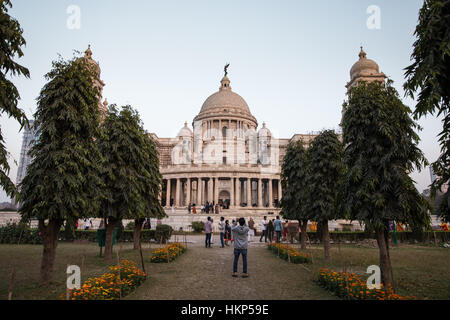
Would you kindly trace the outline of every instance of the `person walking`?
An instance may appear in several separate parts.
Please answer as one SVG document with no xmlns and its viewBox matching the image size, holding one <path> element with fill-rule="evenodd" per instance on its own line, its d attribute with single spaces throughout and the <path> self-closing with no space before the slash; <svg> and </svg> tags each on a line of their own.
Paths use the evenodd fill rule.
<svg viewBox="0 0 450 320">
<path fill-rule="evenodd" d="M 253 242 L 254 240 L 255 231 L 254 224 L 255 224 L 254 220 L 250 217 L 248 224 L 249 228 L 249 234 L 248 232 L 249 238 L 249 242 Z"/>
<path fill-rule="evenodd" d="M 224 243 L 225 227 L 224 217 L 222 216 L 220 219 L 219 225 L 218 227 L 220 234 L 221 248 L 223 248 L 225 247 Z"/>
<path fill-rule="evenodd" d="M 219 206 L 217 203 L 215 206 L 215 214 L 219 214 Z"/>
<path fill-rule="evenodd" d="M 281 235 L 283 228 L 281 220 L 279 220 L 279 216 L 276 216 L 276 219 L 274 223 L 274 230 L 276 233 L 276 242 L 279 243 L 281 238 Z"/>
<path fill-rule="evenodd" d="M 274 219 L 271 220 L 270 219 L 267 225 L 267 230 L 266 230 L 269 240 L 270 244 L 271 243 L 273 242 L 274 230 L 274 223 L 273 225 Z"/>
<path fill-rule="evenodd" d="M 205 213 L 208 214 L 209 214 L 209 210 L 210 206 L 209 207 L 209 203 L 207 200 L 205 207 Z"/>
<path fill-rule="evenodd" d="M 225 245 L 228 246 L 229 246 L 228 241 L 232 240 L 231 239 L 231 227 L 229 223 L 229 220 L 226 220 L 225 223 Z"/>
<path fill-rule="evenodd" d="M 262 242 L 262 238 L 264 237 L 265 238 L 265 242 L 267 242 L 266 223 L 267 225 L 267 216 L 264 216 L 263 220 L 261 221 L 262 233 L 260 238 L 260 242 Z"/>
<path fill-rule="evenodd" d="M 288 220 L 285 220 L 285 223 L 283 223 L 283 238 L 282 236 L 283 241 L 287 241 L 288 225 L 289 224 Z"/>
<path fill-rule="evenodd" d="M 247 268 L 247 257 L 248 241 L 248 237 L 249 227 L 245 223 L 245 218 L 239 218 L 239 226 L 235 221 L 233 224 L 232 230 L 234 241 L 234 254 L 233 271 L 232 276 L 237 278 L 238 274 L 237 271 L 239 256 L 242 255 L 243 265 L 243 270 L 242 277 L 248 277 Z"/>
<path fill-rule="evenodd" d="M 91 219 L 89 218 L 87 219 L 85 219 L 85 230 L 89 230 L 91 226 Z"/>
<path fill-rule="evenodd" d="M 192 210 L 193 214 L 197 214 L 197 212 L 195 204 L 194 204 L 192 208 Z"/>
<path fill-rule="evenodd" d="M 188 206 L 188 214 L 192 213 L 191 212 L 191 208 L 192 209 L 191 203 L 189 203 Z"/>
<path fill-rule="evenodd" d="M 206 222 L 204 226 L 205 234 L 206 234 L 205 241 L 205 248 L 211 247 L 211 238 L 212 226 L 211 219 L 212 218 L 208 217 Z"/>
<path fill-rule="evenodd" d="M 214 221 L 211 217 L 210 223 L 211 221 L 211 238 L 210 243 L 211 245 L 214 244 L 214 230 L 213 223 Z"/>
</svg>

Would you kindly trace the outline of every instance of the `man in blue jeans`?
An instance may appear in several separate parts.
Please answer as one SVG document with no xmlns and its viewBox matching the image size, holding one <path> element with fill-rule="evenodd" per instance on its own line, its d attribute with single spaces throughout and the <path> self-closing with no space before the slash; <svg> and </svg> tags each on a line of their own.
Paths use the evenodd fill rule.
<svg viewBox="0 0 450 320">
<path fill-rule="evenodd" d="M 237 272 L 237 268 L 239 257 L 242 253 L 243 263 L 243 272 L 242 277 L 248 277 L 247 268 L 247 257 L 248 241 L 248 237 L 249 227 L 245 223 L 245 218 L 239 218 L 239 225 L 237 225 L 236 220 L 233 224 L 232 229 L 234 241 L 234 255 L 233 272 L 232 277 L 237 277 L 238 276 Z"/>
<path fill-rule="evenodd" d="M 205 247 L 207 248 L 211 248 L 211 240 L 212 228 L 211 217 L 208 217 L 206 222 L 204 225 L 204 229 L 206 237 L 205 240 Z"/>
<path fill-rule="evenodd" d="M 274 222 L 274 230 L 276 233 L 276 242 L 279 243 L 281 238 L 281 233 L 283 229 L 282 223 L 278 216 L 276 216 L 276 220 Z"/>
</svg>

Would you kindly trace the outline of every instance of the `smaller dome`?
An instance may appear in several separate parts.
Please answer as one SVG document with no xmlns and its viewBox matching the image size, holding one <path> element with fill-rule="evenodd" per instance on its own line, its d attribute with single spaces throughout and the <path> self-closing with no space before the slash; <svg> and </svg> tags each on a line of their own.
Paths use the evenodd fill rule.
<svg viewBox="0 0 450 320">
<path fill-rule="evenodd" d="M 361 46 L 361 50 L 359 54 L 359 61 L 356 62 L 352 67 L 350 71 L 350 75 L 351 79 L 354 79 L 360 77 L 374 75 L 379 74 L 379 68 L 378 64 L 374 61 L 370 59 L 367 59 L 366 55 L 367 56 L 362 47 Z"/>
<path fill-rule="evenodd" d="M 101 72 L 99 64 L 92 58 L 92 49 L 91 51 L 90 45 L 88 45 L 88 49 L 86 50 L 83 58 L 86 59 L 89 64 L 99 76 Z"/>
<path fill-rule="evenodd" d="M 261 137 L 269 137 L 271 136 L 271 132 L 270 131 L 266 126 L 265 122 L 264 122 L 262 127 L 258 132 L 258 136 Z"/>
<path fill-rule="evenodd" d="M 179 132 L 177 136 L 178 137 L 192 137 L 193 133 L 189 127 L 188 126 L 187 122 L 185 122 L 184 126 Z"/>
</svg>

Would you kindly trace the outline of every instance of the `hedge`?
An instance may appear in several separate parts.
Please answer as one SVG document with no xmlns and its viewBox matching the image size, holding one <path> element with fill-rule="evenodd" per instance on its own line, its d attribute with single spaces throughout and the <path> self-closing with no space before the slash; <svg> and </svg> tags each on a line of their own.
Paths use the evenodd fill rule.
<svg viewBox="0 0 450 320">
<path fill-rule="evenodd" d="M 413 243 L 417 242 L 426 243 L 434 243 L 436 238 L 436 242 L 441 243 L 445 243 L 450 241 L 450 231 L 425 231 L 421 234 L 410 231 L 399 231 L 401 232 L 396 232 L 396 236 L 399 243 Z M 347 243 L 345 242 L 349 241 L 353 243 L 362 241 L 366 239 L 375 239 L 375 233 L 369 233 L 362 231 L 329 231 L 330 239 L 334 242 Z M 321 242 L 321 235 L 316 232 L 307 232 L 309 240 L 313 243 L 317 243 Z M 393 239 L 393 232 L 390 232 L 390 238 Z M 299 238 L 299 234 L 296 237 L 297 241 Z"/>
<path fill-rule="evenodd" d="M 42 238 L 38 229 L 31 229 L 25 224 L 20 223 L 18 224 L 10 224 L 0 227 L 0 243 L 5 244 L 42 244 Z M 97 242 L 97 230 L 75 230 L 73 239 L 66 240 L 68 241 L 79 240 L 87 240 L 91 242 Z M 133 230 L 119 230 L 118 235 L 118 241 L 133 242 Z M 155 239 L 155 230 L 144 229 L 141 233 L 141 240 L 144 242 Z M 59 238 L 60 241 L 66 241 L 65 234 L 62 228 Z"/>
</svg>

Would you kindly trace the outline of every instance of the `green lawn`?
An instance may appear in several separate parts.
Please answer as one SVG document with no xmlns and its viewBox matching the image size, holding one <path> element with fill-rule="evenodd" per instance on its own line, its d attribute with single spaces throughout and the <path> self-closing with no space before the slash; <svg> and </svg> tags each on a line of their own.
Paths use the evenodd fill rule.
<svg viewBox="0 0 450 320">
<path fill-rule="evenodd" d="M 401 245 L 396 247 L 391 247 L 390 253 L 396 290 L 400 295 L 413 295 L 421 299 L 450 299 L 450 249 L 441 247 L 414 245 Z M 365 273 L 369 265 L 379 265 L 379 252 L 378 248 L 362 248 L 351 245 L 343 245 L 339 250 L 337 246 L 332 246 L 332 257 L 331 261 L 327 262 L 323 259 L 323 251 L 320 245 L 315 245 L 314 248 L 305 252 L 312 253 L 314 261 L 312 268 L 314 272 L 323 267 L 341 271 L 345 269 L 353 272 L 362 273 L 363 278 L 368 277 Z"/>
<path fill-rule="evenodd" d="M 82 271 L 82 280 L 104 273 L 109 269 L 103 258 L 98 257 L 99 249 L 95 243 L 82 244 L 68 243 L 60 243 L 58 247 L 53 284 L 48 287 L 39 286 L 39 273 L 42 245 L 0 245 L 0 299 L 6 299 L 12 268 L 16 267 L 16 276 L 13 299 L 58 299 L 61 294 L 65 292 L 66 268 L 68 264 L 75 264 L 81 267 L 84 255 L 85 259 Z M 398 293 L 404 295 L 414 295 L 421 299 L 450 299 L 450 249 L 429 246 L 409 245 L 402 245 L 391 249 L 391 257 L 396 285 Z M 313 255 L 313 263 L 305 266 L 299 265 L 284 266 L 287 262 L 277 258 L 263 247 L 249 248 L 249 257 L 255 261 L 254 265 L 249 264 L 249 272 L 258 265 L 258 270 L 251 279 L 256 280 L 255 276 L 266 272 L 264 265 L 268 266 L 272 279 L 277 280 L 277 270 L 283 270 L 284 275 L 279 277 L 289 283 L 298 278 L 300 288 L 310 284 L 320 266 L 340 270 L 354 271 L 364 273 L 369 265 L 378 264 L 378 249 L 370 248 L 360 248 L 353 245 L 341 245 L 340 250 L 336 245 L 332 245 L 332 261 L 324 262 L 322 247 L 314 244 L 307 252 Z M 146 242 L 143 247 L 147 271 L 152 278 L 128 298 L 153 298 L 145 292 L 157 292 L 155 287 L 159 282 L 165 287 L 169 285 L 180 289 L 180 293 L 185 291 L 184 278 L 177 278 L 178 283 L 170 284 L 170 278 L 164 279 L 165 266 L 148 263 L 151 252 Z M 172 269 L 189 270 L 190 278 L 185 280 L 195 284 L 195 279 L 201 282 L 202 276 L 198 271 L 205 263 L 202 245 L 189 245 L 186 257 L 182 257 L 173 262 Z M 231 253 L 223 255 L 218 247 L 209 252 L 207 264 L 216 261 L 225 264 L 220 275 L 225 279 L 230 276 L 228 263 L 231 263 Z M 326 292 L 321 293 L 313 288 L 315 284 L 310 288 L 311 296 L 306 295 L 299 291 L 291 299 L 324 299 L 328 296 Z M 140 265 L 139 253 L 128 244 L 123 245 L 121 256 L 136 261 Z M 249 281 L 249 293 L 253 292 L 252 284 L 256 281 Z M 215 295 L 213 291 L 209 295 L 227 299 L 228 296 Z M 280 299 L 290 299 L 290 295 L 280 295 Z M 267 296 L 276 300 L 278 296 Z M 266 298 L 258 293 L 258 298 Z M 153 244 L 151 248 L 155 249 L 157 245 Z M 270 281 L 275 285 L 278 281 Z"/>
</svg>

